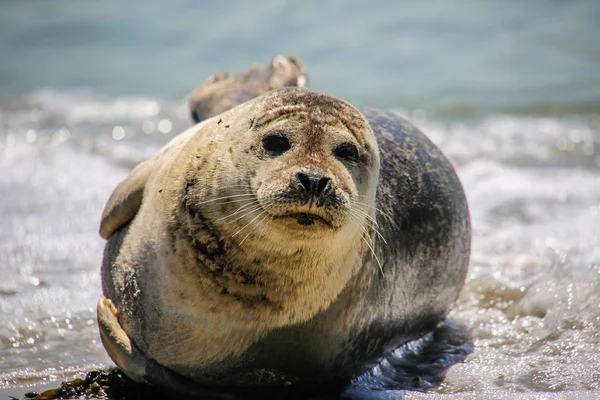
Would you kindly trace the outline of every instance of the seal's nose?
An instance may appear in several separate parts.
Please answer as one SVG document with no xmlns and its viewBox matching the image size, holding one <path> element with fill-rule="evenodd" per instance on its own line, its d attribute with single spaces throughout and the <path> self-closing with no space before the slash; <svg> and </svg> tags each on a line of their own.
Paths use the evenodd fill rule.
<svg viewBox="0 0 600 400">
<path fill-rule="evenodd" d="M 302 194 L 305 199 L 307 199 L 311 196 L 318 198 L 325 195 L 331 191 L 332 187 L 331 179 L 315 171 L 298 171 L 295 175 L 293 181 L 295 188 Z"/>
</svg>

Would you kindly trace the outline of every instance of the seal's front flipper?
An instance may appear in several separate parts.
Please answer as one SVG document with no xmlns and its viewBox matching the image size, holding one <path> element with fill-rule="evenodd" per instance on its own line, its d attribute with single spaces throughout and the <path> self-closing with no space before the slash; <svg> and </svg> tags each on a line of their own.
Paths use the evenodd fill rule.
<svg viewBox="0 0 600 400">
<path fill-rule="evenodd" d="M 192 139 L 196 133 L 204 127 L 210 121 L 206 121 L 193 127 L 175 137 L 158 153 L 153 157 L 137 165 L 131 172 L 113 191 L 104 209 L 99 230 L 101 237 L 107 240 L 118 230 L 131 221 L 136 215 L 141 207 L 145 188 L 147 184 L 157 170 L 164 166 L 174 152 L 180 151 L 188 141 Z"/>
<path fill-rule="evenodd" d="M 147 359 L 137 348 L 124 331 L 118 321 L 118 311 L 110 299 L 101 295 L 97 307 L 97 315 L 100 334 L 104 346 L 112 360 L 119 366 L 128 377 L 138 382 L 146 382 L 143 378 L 146 374 L 147 363 Z"/>
<path fill-rule="evenodd" d="M 107 239 L 117 230 L 132 220 L 137 213 L 141 205 L 145 186 L 151 174 L 151 168 L 150 164 L 152 160 L 148 160 L 136 166 L 127 178 L 118 185 L 111 195 L 104 209 L 101 220 L 100 231 L 102 238 Z"/>
</svg>

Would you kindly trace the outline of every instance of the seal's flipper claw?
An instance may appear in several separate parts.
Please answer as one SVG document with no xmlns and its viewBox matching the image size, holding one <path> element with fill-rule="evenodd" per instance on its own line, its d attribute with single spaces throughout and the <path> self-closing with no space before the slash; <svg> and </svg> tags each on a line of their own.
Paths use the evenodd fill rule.
<svg viewBox="0 0 600 400">
<path fill-rule="evenodd" d="M 101 339 L 106 350 L 111 358 L 123 371 L 127 376 L 136 381 L 141 382 L 145 382 L 144 378 L 146 371 L 148 360 L 137 348 L 122 328 L 118 321 L 118 311 L 110 299 L 101 295 L 97 307 L 97 316 Z"/>
</svg>

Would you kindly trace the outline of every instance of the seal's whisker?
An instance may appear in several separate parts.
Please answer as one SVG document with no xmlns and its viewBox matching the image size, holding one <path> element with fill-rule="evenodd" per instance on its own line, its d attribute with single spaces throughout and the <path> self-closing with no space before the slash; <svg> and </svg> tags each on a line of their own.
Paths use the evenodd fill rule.
<svg viewBox="0 0 600 400">
<path fill-rule="evenodd" d="M 354 207 L 351 208 L 351 209 L 362 214 L 370 221 L 375 225 L 379 225 L 373 217 L 374 216 L 372 216 L 366 212 L 358 208 Z"/>
<path fill-rule="evenodd" d="M 247 197 L 254 196 L 254 194 L 250 193 L 246 194 L 237 194 L 225 196 L 220 197 L 203 201 L 197 204 L 197 205 L 201 205 L 203 204 L 221 200 L 233 198 L 242 197 Z"/>
<path fill-rule="evenodd" d="M 239 233 L 253 222 L 262 215 L 267 211 L 265 211 L 264 210 L 260 213 L 249 222 L 241 228 L 231 236 L 232 238 L 236 236 Z M 258 209 L 263 208 L 260 206 L 247 214 L 244 215 L 246 215 L 250 214 Z"/>
<path fill-rule="evenodd" d="M 389 219 L 391 218 L 388 214 L 381 209 L 366 203 L 360 202 L 356 200 L 352 199 L 350 200 L 351 204 L 353 204 L 363 206 L 370 208 L 380 213 Z"/>
<path fill-rule="evenodd" d="M 350 207 L 350 212 L 358 213 L 366 218 L 365 222 L 367 222 L 381 239 L 387 244 L 387 242 L 379 230 L 379 225 L 373 217 L 364 211 L 354 207 Z"/>
<path fill-rule="evenodd" d="M 362 234 L 361 235 L 361 236 L 371 251 L 371 252 L 377 263 L 382 277 L 384 276 L 384 273 L 382 265 L 373 248 L 370 243 L 366 240 Z"/>
<path fill-rule="evenodd" d="M 265 219 L 269 217 L 269 215 L 267 211 L 263 211 L 259 216 L 263 214 L 267 214 L 256 224 L 255 223 L 255 227 L 251 229 L 248 233 L 244 238 L 239 244 L 241 247 L 241 245 L 249 236 L 256 227 L 261 225 L 265 220 Z"/>
<path fill-rule="evenodd" d="M 359 216 L 353 214 L 349 214 L 349 215 L 353 220 L 354 221 L 358 223 L 358 229 L 354 232 L 359 233 L 358 230 L 360 230 L 361 235 L 363 234 L 367 235 L 367 236 L 370 240 L 371 245 L 375 246 L 375 237 L 372 237 L 369 233 L 367 228 L 371 228 L 374 232 L 379 233 L 374 226 L 370 225 L 366 226 L 368 227 L 363 226 L 364 222 L 368 222 L 364 220 Z M 367 239 L 365 238 L 363 237 L 363 239 Z"/>
<path fill-rule="evenodd" d="M 237 201 L 242 200 L 248 200 L 244 198 L 242 199 L 236 199 L 233 201 L 223 201 L 218 203 L 212 204 L 210 205 L 213 206 L 217 206 L 234 203 Z M 252 203 L 254 203 L 258 201 L 259 200 L 252 200 L 251 202 L 243 204 L 246 205 Z"/>
<path fill-rule="evenodd" d="M 245 217 L 246 216 L 251 214 L 256 211 L 261 209 L 263 207 L 259 204 L 257 205 L 249 211 L 247 210 L 243 210 L 246 211 L 242 215 L 235 219 L 231 221 L 229 221 L 229 223 L 233 223 Z"/>
<path fill-rule="evenodd" d="M 375 238 L 371 238 L 372 242 L 368 242 L 370 241 L 363 235 L 367 234 L 364 227 L 359 224 L 357 231 L 356 229 L 357 234 L 359 228 L 361 230 L 360 234 L 360 238 L 364 241 L 371 251 L 371 253 L 375 259 L 379 268 L 379 272 L 381 273 L 381 276 L 383 276 L 383 267 L 381 264 L 381 262 L 375 253 L 374 245 L 375 243 Z M 360 218 L 357 215 L 354 215 L 355 218 L 359 218 L 359 219 L 356 221 L 361 222 Z"/>
<path fill-rule="evenodd" d="M 373 196 L 374 195 L 368 194 L 362 194 L 358 193 L 354 195 L 354 197 L 359 198 L 366 199 L 370 201 Z M 370 207 L 376 208 L 378 208 L 371 205 L 371 204 L 359 202 L 359 201 L 353 198 L 351 198 L 350 201 L 354 201 L 358 203 L 363 204 Z"/>
<path fill-rule="evenodd" d="M 347 214 L 350 219 L 354 222 L 356 223 L 356 225 L 352 231 L 352 236 L 354 237 L 356 235 L 361 233 L 363 229 L 362 225 L 363 221 L 355 215 Z M 360 235 L 363 240 L 362 235 Z"/>
<path fill-rule="evenodd" d="M 220 218 L 214 221 L 218 221 L 225 220 L 242 212 L 246 211 L 250 208 L 259 204 L 261 203 L 258 199 L 243 205 L 238 208 L 232 213 L 226 216 Z"/>
<path fill-rule="evenodd" d="M 351 200 L 351 205 L 353 206 L 355 205 L 367 207 L 372 209 L 383 216 L 385 218 L 390 222 L 395 225 L 395 222 L 391 216 L 382 210 L 376 207 L 372 206 L 371 205 L 355 201 L 356 200 Z"/>
<path fill-rule="evenodd" d="M 350 212 L 349 216 L 353 216 L 358 219 L 356 220 L 359 222 L 366 222 L 371 229 L 377 234 L 385 244 L 388 244 L 386 240 L 379 230 L 377 226 L 367 219 L 362 220 L 360 215 L 356 214 L 352 214 L 352 213 L 358 211 L 354 209 L 351 209 Z"/>
<path fill-rule="evenodd" d="M 389 215 L 385 213 L 386 212 L 380 209 L 381 208 L 374 207 L 368 204 L 362 203 L 356 201 L 352 201 L 351 203 L 352 205 L 363 206 L 371 209 L 378 212 L 378 213 L 382 214 L 387 217 L 389 217 Z"/>
</svg>

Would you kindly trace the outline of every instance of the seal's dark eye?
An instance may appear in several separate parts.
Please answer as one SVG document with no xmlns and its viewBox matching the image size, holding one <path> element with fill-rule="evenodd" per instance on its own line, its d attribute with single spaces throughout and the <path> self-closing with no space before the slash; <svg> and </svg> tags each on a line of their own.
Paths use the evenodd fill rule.
<svg viewBox="0 0 600 400">
<path fill-rule="evenodd" d="M 289 150 L 291 146 L 289 140 L 284 136 L 278 133 L 276 134 L 268 134 L 262 138 L 262 143 L 264 148 L 268 151 L 275 155 L 280 155 Z"/>
<path fill-rule="evenodd" d="M 339 159 L 346 161 L 350 161 L 357 162 L 358 160 L 358 152 L 357 147 L 350 143 L 344 143 L 334 149 L 334 155 Z"/>
</svg>

